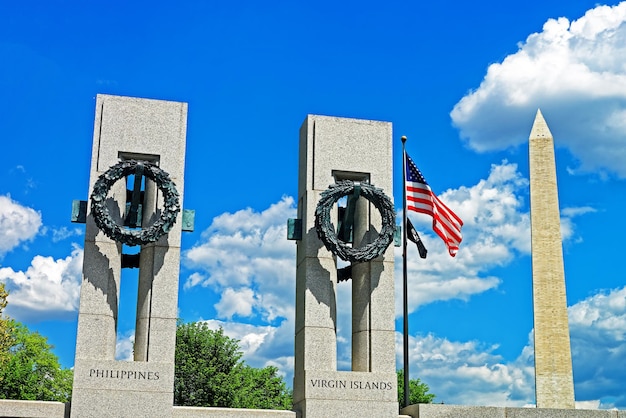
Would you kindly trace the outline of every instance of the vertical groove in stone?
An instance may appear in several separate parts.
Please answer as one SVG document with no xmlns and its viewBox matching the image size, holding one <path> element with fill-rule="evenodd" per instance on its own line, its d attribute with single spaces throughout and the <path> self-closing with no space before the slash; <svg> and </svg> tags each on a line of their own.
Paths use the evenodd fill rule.
<svg viewBox="0 0 626 418">
<path fill-rule="evenodd" d="M 530 134 L 529 144 L 530 196 L 534 319 L 536 401 L 538 408 L 551 408 L 574 409 L 573 379 L 564 272 L 554 149 L 553 137 L 539 109 Z"/>
</svg>

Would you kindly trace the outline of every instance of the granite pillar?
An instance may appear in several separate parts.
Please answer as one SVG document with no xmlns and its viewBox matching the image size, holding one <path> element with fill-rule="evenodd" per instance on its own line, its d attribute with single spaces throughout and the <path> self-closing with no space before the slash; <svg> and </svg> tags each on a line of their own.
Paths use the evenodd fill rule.
<svg viewBox="0 0 626 418">
<path fill-rule="evenodd" d="M 157 241 L 141 247 L 138 280 L 137 322 L 135 337 L 134 361 L 116 361 L 115 356 L 119 295 L 123 246 L 107 237 L 96 226 L 90 210 L 87 217 L 84 251 L 83 274 L 79 312 L 71 416 L 80 418 L 91 417 L 172 417 L 175 337 L 176 332 L 178 280 L 180 258 L 181 212 L 171 230 Z M 152 162 L 169 174 L 179 193 L 181 205 L 183 200 L 187 105 L 183 103 L 104 95 L 97 95 L 89 194 L 98 177 L 120 161 L 134 159 Z M 149 179 L 145 181 L 143 209 L 143 227 L 147 227 L 162 211 L 162 194 Z M 108 195 L 108 202 L 116 221 L 121 225 L 126 202 L 126 183 L 121 180 L 115 183 Z"/>
<path fill-rule="evenodd" d="M 337 371 L 336 310 L 340 301 L 336 300 L 337 276 L 337 259 L 318 238 L 314 225 L 315 217 L 314 212 L 322 192 L 338 180 L 351 180 L 371 183 L 391 196 L 393 191 L 392 172 L 392 128 L 390 123 L 384 122 L 309 115 L 300 129 L 298 213 L 303 225 L 302 238 L 297 244 L 296 303 L 294 392 L 294 408 L 303 418 L 359 416 L 398 417 L 395 353 L 394 266 L 393 245 L 373 261 L 353 265 L 352 324 L 352 371 Z M 354 246 L 361 246 L 373 241 L 377 236 L 382 224 L 380 216 L 374 206 L 361 197 L 358 201 L 353 232 Z M 334 217 L 333 224 L 337 226 L 336 211 L 332 211 Z"/>
</svg>

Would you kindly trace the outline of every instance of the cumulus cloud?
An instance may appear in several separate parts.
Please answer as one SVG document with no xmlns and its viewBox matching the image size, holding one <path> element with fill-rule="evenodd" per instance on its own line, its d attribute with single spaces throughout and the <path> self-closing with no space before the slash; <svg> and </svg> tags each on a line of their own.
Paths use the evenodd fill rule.
<svg viewBox="0 0 626 418">
<path fill-rule="evenodd" d="M 185 281 L 184 288 L 205 287 L 208 292 L 215 292 L 220 300 L 214 305 L 219 319 L 205 321 L 213 330 L 221 326 L 227 335 L 239 340 L 246 361 L 254 367 L 277 366 L 287 382 L 291 382 L 293 374 L 293 338 L 295 318 L 294 296 L 295 292 L 295 243 L 287 240 L 287 219 L 297 216 L 293 198 L 285 197 L 262 212 L 249 209 L 223 214 L 215 218 L 209 228 L 203 232 L 201 241 L 183 254 L 183 263 L 193 271 Z"/>
<path fill-rule="evenodd" d="M 46 319 L 65 318 L 77 312 L 79 301 L 83 255 L 83 249 L 75 246 L 70 256 L 60 259 L 55 259 L 38 255 L 33 258 L 30 265 L 26 271 L 16 271 L 9 267 L 0 268 L 0 282 L 4 282 L 10 293 L 8 300 L 7 314 L 21 321 L 34 321 Z"/>
<path fill-rule="evenodd" d="M 569 207 L 561 209 L 561 235 L 564 242 L 569 240 L 575 243 L 580 243 L 584 239 L 576 234 L 576 229 L 574 221 L 574 218 L 585 214 L 598 212 L 595 208 L 585 206 L 581 207 Z"/>
<path fill-rule="evenodd" d="M 295 244 L 286 239 L 286 219 L 295 217 L 296 213 L 293 198 L 285 196 L 281 201 L 260 212 L 247 209 L 232 213 L 225 213 L 215 218 L 209 228 L 203 232 L 201 242 L 183 254 L 183 261 L 189 268 L 197 270 L 188 277 L 183 286 L 187 289 L 196 286 L 217 288 L 221 295 L 220 301 L 215 305 L 220 319 L 231 318 L 235 315 L 249 317 L 259 314 L 269 322 L 279 318 L 290 318 L 293 314 L 293 297 L 295 293 Z"/>
<path fill-rule="evenodd" d="M 122 334 L 118 334 L 116 341 L 116 348 L 115 359 L 119 361 L 134 361 L 134 345 L 135 335 L 134 331 L 132 331 Z"/>
<path fill-rule="evenodd" d="M 252 315 L 252 310 L 255 305 L 258 305 L 258 301 L 255 297 L 253 290 L 249 288 L 243 288 L 239 290 L 235 290 L 231 288 L 228 288 L 223 291 L 220 301 L 215 306 L 220 317 L 231 319 L 236 314 L 243 317 L 248 317 Z"/>
<path fill-rule="evenodd" d="M 287 196 L 260 213 L 249 209 L 218 216 L 204 233 L 200 242 L 184 254 L 184 264 L 194 270 L 185 281 L 184 288 L 200 286 L 219 295 L 219 301 L 214 305 L 219 319 L 205 321 L 212 328 L 222 327 L 227 335 L 239 340 L 247 363 L 257 367 L 276 365 L 289 383 L 293 376 L 293 340 L 295 317 L 295 244 L 287 239 L 286 219 L 296 217 L 296 209 L 293 198 Z M 338 318 L 339 362 L 341 369 L 349 368 L 350 350 L 351 320 L 349 316 L 351 300 L 349 283 L 342 283 L 338 288 L 338 300 L 342 301 Z"/>
<path fill-rule="evenodd" d="M 245 324 L 231 321 L 211 320 L 203 321 L 212 329 L 222 328 L 226 336 L 238 340 L 245 361 L 253 367 L 275 366 L 279 369 L 279 373 L 285 378 L 286 382 L 291 382 L 293 378 L 293 365 L 294 361 L 293 350 L 293 343 L 294 321 L 291 319 L 284 321 L 278 326 Z"/>
<path fill-rule="evenodd" d="M 183 261 L 191 271 L 184 284 L 185 288 L 204 287 L 219 298 L 215 306 L 218 318 L 207 322 L 214 327 L 222 326 L 228 335 L 241 340 L 247 360 L 256 365 L 280 364 L 292 368 L 295 280 L 295 244 L 286 239 L 286 220 L 296 215 L 294 199 L 287 197 L 260 213 L 249 209 L 217 216 L 197 244 L 183 254 Z M 430 217 L 410 214 L 430 251 L 427 264 L 418 258 L 413 246 L 409 258 L 410 311 L 434 301 L 455 299 L 468 300 L 474 295 L 496 288 L 502 280 L 490 274 L 492 268 L 509 264 L 515 257 L 530 255 L 530 225 L 527 200 L 528 182 L 519 172 L 515 164 L 505 161 L 493 165 L 487 177 L 476 184 L 446 191 L 439 196 L 464 220 L 463 234 L 465 238 L 457 257 L 451 259 L 441 239 L 432 233 Z M 338 350 L 337 359 L 339 369 L 349 369 L 351 354 L 351 284 L 341 282 L 337 287 L 338 310 L 337 327 Z M 569 219 L 592 211 L 592 208 L 571 208 L 563 212 L 563 219 L 571 223 L 563 239 L 573 236 L 574 224 Z M 401 252 L 396 248 L 397 312 L 401 312 Z M 501 366 L 494 360 L 494 371 L 508 376 L 514 372 Z M 509 398 L 516 401 L 524 396 L 513 394 Z M 291 368 L 283 371 L 289 378 L 293 372 Z"/>
<path fill-rule="evenodd" d="M 491 268 L 509 263 L 516 254 L 530 254 L 530 222 L 524 198 L 527 194 L 528 182 L 517 170 L 517 165 L 504 161 L 500 164 L 493 164 L 487 178 L 470 187 L 463 186 L 457 189 L 445 191 L 438 197 L 465 221 L 462 231 L 464 238 L 456 258 L 449 257 L 442 240 L 431 232 L 431 217 L 408 213 L 429 251 L 427 264 L 417 257 L 416 248 L 410 247 L 408 261 L 408 280 L 411 291 L 409 297 L 409 308 L 411 312 L 419 306 L 438 300 L 462 299 L 467 300 L 473 295 L 497 288 L 501 279 L 487 274 Z M 396 249 L 396 279 L 401 280 L 401 251 Z M 400 296 L 401 286 L 397 283 L 397 312 L 401 312 L 400 307 Z"/>
<path fill-rule="evenodd" d="M 410 372 L 412 378 L 418 377 L 430 386 L 431 392 L 437 395 L 436 402 L 467 405 L 510 406 L 522 407 L 535 404 L 534 383 L 534 349 L 533 332 L 531 331 L 526 345 L 515 360 L 507 361 L 497 354 L 498 346 L 485 344 L 478 341 L 452 341 L 432 334 L 411 336 L 409 340 Z M 626 363 L 626 287 L 605 291 L 601 291 L 573 305 L 568 308 L 576 402 L 576 409 L 609 409 L 626 407 L 626 397 L 623 390 L 623 383 L 626 378 L 626 373 L 620 365 Z M 396 333 L 397 364 L 402 365 L 402 334 Z"/>
<path fill-rule="evenodd" d="M 599 6 L 590 10 L 582 17 L 570 22 L 567 18 L 550 19 L 544 24 L 542 32 L 531 34 L 515 53 L 506 57 L 502 62 L 490 65 L 478 89 L 470 92 L 457 103 L 451 113 L 452 121 L 460 130 L 461 135 L 472 149 L 479 151 L 498 150 L 517 145 L 527 141 L 536 110 L 541 107 L 558 145 L 567 147 L 580 162 L 579 171 L 605 170 L 626 178 L 626 143 L 623 139 L 626 133 L 626 1 L 614 6 Z"/>
<path fill-rule="evenodd" d="M 51 230 L 51 236 L 52 242 L 56 243 L 58 242 L 74 236 L 80 236 L 84 234 L 84 228 L 72 228 L 63 227 L 59 228 L 55 228 Z"/>
<path fill-rule="evenodd" d="M 32 240 L 36 235 L 42 225 L 41 214 L 33 209 L 26 207 L 11 199 L 7 194 L 6 196 L 0 196 L 0 235 L 2 238 L 0 241 L 0 257 L 13 249 L 22 243 Z"/>
<path fill-rule="evenodd" d="M 601 400 L 601 407 L 626 407 L 626 396 L 623 389 L 623 383 L 626 379 L 626 371 L 621 367 L 615 367 L 626 363 L 626 287 L 600 292 L 581 301 L 570 307 L 568 311 L 571 336 L 572 353 L 574 369 L 576 395 L 578 400 L 585 401 Z"/>
<path fill-rule="evenodd" d="M 235 339 L 239 341 L 239 345 L 244 355 L 251 356 L 258 351 L 259 347 L 267 340 L 272 338 L 275 334 L 278 327 L 268 326 L 263 326 L 240 323 L 230 321 L 210 320 L 205 320 L 204 323 L 211 329 L 216 330 L 220 328 L 224 329 L 224 334 L 231 338 Z"/>
<path fill-rule="evenodd" d="M 532 352 L 528 345 L 514 362 L 506 362 L 496 352 L 498 347 L 494 345 L 486 345 L 478 341 L 456 342 L 430 334 L 425 336 L 411 336 L 409 342 L 409 357 L 413 368 L 410 372 L 412 378 L 418 377 L 427 384 L 436 396 L 435 402 L 444 402 L 448 404 L 502 406 L 523 406 L 534 400 L 534 368 Z M 402 335 L 396 333 L 397 361 L 401 365 Z"/>
<path fill-rule="evenodd" d="M 407 265 L 409 286 L 413 290 L 409 296 L 409 310 L 413 312 L 418 306 L 437 301 L 455 299 L 468 300 L 471 296 L 496 288 L 502 280 L 488 273 L 495 267 L 507 265 L 516 257 L 531 255 L 530 215 L 528 210 L 529 182 L 518 170 L 516 165 L 505 160 L 498 164 L 492 164 L 489 175 L 472 186 L 464 186 L 446 191 L 438 196 L 465 222 L 462 229 L 463 241 L 455 259 L 449 256 L 441 239 L 432 232 L 430 216 L 408 213 L 429 251 L 427 264 L 418 258 L 416 249 L 411 245 Z M 561 212 L 561 231 L 564 242 L 572 241 L 579 242 L 573 218 L 596 211 L 589 207 L 569 207 Z M 401 280 L 401 250 L 396 248 L 396 279 Z M 396 290 L 397 313 L 401 313 L 401 282 L 397 281 Z"/>
</svg>

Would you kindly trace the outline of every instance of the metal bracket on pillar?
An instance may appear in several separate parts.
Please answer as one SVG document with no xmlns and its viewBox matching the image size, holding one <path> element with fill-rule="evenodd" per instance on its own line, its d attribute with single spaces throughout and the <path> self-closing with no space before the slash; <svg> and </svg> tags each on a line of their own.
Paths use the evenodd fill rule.
<svg viewBox="0 0 626 418">
<path fill-rule="evenodd" d="M 71 222 L 76 223 L 86 223 L 88 201 L 82 200 L 73 200 L 72 203 Z M 195 210 L 188 209 L 184 209 L 182 215 L 182 226 L 181 228 L 183 232 L 193 232 L 195 227 Z M 141 218 L 142 212 L 142 207 L 140 204 L 138 208 L 137 216 Z"/>
<path fill-rule="evenodd" d="M 302 240 L 302 219 L 297 219 L 289 218 L 287 225 L 287 240 Z"/>
<path fill-rule="evenodd" d="M 73 200 L 72 205 L 71 222 L 76 223 L 86 223 L 87 209 L 87 201 L 81 200 Z"/>
<path fill-rule="evenodd" d="M 182 215 L 182 226 L 181 228 L 183 232 L 193 232 L 195 227 L 195 210 L 188 209 L 184 209 Z"/>
<path fill-rule="evenodd" d="M 124 268 L 139 268 L 140 262 L 140 253 L 135 253 L 137 254 L 122 254 L 121 263 L 121 267 Z"/>
<path fill-rule="evenodd" d="M 352 277 L 352 264 L 349 265 L 339 269 L 337 269 L 337 282 L 347 281 L 351 279 Z"/>
</svg>

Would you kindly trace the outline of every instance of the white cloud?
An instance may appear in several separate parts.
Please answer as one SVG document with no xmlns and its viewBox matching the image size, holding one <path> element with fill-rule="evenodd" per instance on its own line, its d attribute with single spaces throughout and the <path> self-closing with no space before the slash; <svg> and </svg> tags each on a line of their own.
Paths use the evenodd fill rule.
<svg viewBox="0 0 626 418">
<path fill-rule="evenodd" d="M 565 208 L 561 211 L 562 215 L 568 217 L 572 217 L 581 215 L 589 213 L 595 213 L 596 211 L 597 210 L 591 207 L 586 206 L 584 207 L 571 207 Z"/>
<path fill-rule="evenodd" d="M 215 218 L 210 226 L 202 235 L 202 241 L 191 249 L 185 252 L 183 261 L 188 267 L 198 270 L 190 275 L 183 286 L 187 289 L 196 286 L 211 287 L 219 292 L 221 299 L 215 306 L 220 318 L 230 318 L 234 315 L 249 317 L 258 314 L 268 321 L 272 321 L 278 318 L 289 318 L 293 316 L 293 299 L 295 292 L 295 243 L 287 240 L 287 219 L 297 215 L 292 197 L 284 197 L 281 201 L 260 212 L 247 209 L 232 213 L 225 213 Z"/>
<path fill-rule="evenodd" d="M 191 273 L 184 283 L 185 289 L 198 286 L 206 288 L 206 292 L 215 292 L 220 300 L 214 305 L 219 319 L 205 321 L 213 330 L 221 326 L 228 336 L 239 340 L 246 361 L 254 367 L 277 366 L 290 383 L 293 375 L 293 341 L 295 317 L 294 297 L 295 293 L 295 243 L 287 240 L 287 219 L 297 216 L 293 198 L 285 197 L 262 212 L 247 209 L 232 213 L 225 213 L 215 218 L 209 228 L 203 232 L 201 241 L 183 254 L 183 262 L 188 267 L 197 271 Z M 237 322 L 244 318 L 248 323 Z"/>
<path fill-rule="evenodd" d="M 56 228 L 51 230 L 52 236 L 52 242 L 56 243 L 58 242 L 74 236 L 81 236 L 84 232 L 84 228 L 74 228 L 70 229 L 66 227 L 62 227 L 60 228 Z"/>
<path fill-rule="evenodd" d="M 26 271 L 16 271 L 9 267 L 0 268 L 0 281 L 5 283 L 10 293 L 8 299 L 7 314 L 21 321 L 50 319 L 69 316 L 77 312 L 79 301 L 83 255 L 83 250 L 75 245 L 70 256 L 63 259 L 55 259 L 38 255 L 33 258 L 30 265 Z"/>
<path fill-rule="evenodd" d="M 441 239 L 432 233 L 431 218 L 427 216 L 409 214 L 429 251 L 426 262 L 418 257 L 416 249 L 411 245 L 408 258 L 408 276 L 409 286 L 412 290 L 409 296 L 409 308 L 411 312 L 419 306 L 438 300 L 462 299 L 467 301 L 471 296 L 496 288 L 499 284 L 501 279 L 487 274 L 491 268 L 509 263 L 516 254 L 528 254 L 530 250 L 530 223 L 523 196 L 527 195 L 528 183 L 517 170 L 517 165 L 503 161 L 500 165 L 493 164 L 487 178 L 470 187 L 463 186 L 457 189 L 446 191 L 438 196 L 465 222 L 462 231 L 464 237 L 457 255 L 454 259 L 449 256 Z M 397 312 L 401 313 L 401 250 L 396 248 L 396 276 L 397 280 L 396 293 L 396 302 Z"/>
<path fill-rule="evenodd" d="M 116 342 L 116 350 L 115 359 L 119 361 L 134 361 L 134 345 L 135 335 L 133 330 L 129 332 L 124 334 L 118 334 Z"/>
<path fill-rule="evenodd" d="M 577 409 L 596 410 L 600 408 L 600 404 L 601 404 L 600 400 L 590 400 L 588 401 L 576 401 L 575 404 L 575 409 Z"/>
<path fill-rule="evenodd" d="M 530 253 L 529 216 L 524 210 L 526 205 L 524 199 L 528 194 L 528 182 L 517 170 L 517 164 L 510 163 L 505 160 L 500 164 L 492 164 L 488 177 L 471 187 L 462 186 L 455 190 L 448 190 L 439 197 L 461 216 L 464 222 L 463 232 L 465 242 L 466 256 L 472 256 L 480 254 L 480 260 L 472 260 L 481 264 L 499 265 L 511 258 L 513 250 L 525 253 Z M 472 248 L 473 244 L 480 245 Z"/>
<path fill-rule="evenodd" d="M 279 368 L 280 373 L 289 384 L 292 380 L 294 363 L 293 346 L 294 320 L 291 318 L 282 322 L 279 326 L 263 325 L 254 325 L 234 322 L 230 321 L 210 320 L 203 321 L 212 329 L 222 328 L 226 336 L 238 340 L 245 362 L 254 367 L 274 366 Z"/>
<path fill-rule="evenodd" d="M 591 171 L 603 169 L 617 173 L 621 177 L 626 177 L 626 143 L 623 139 L 626 134 L 626 1 L 616 6 L 599 6 L 590 10 L 581 18 L 571 22 L 565 18 L 549 19 L 544 25 L 542 32 L 531 34 L 515 53 L 506 57 L 502 62 L 490 65 L 478 89 L 470 92 L 457 103 L 451 113 L 452 120 L 470 147 L 478 151 L 498 150 L 517 145 L 527 140 L 536 110 L 541 107 L 558 145 L 567 147 L 580 162 L 580 171 Z"/>
<path fill-rule="evenodd" d="M 496 354 L 497 346 L 484 344 L 477 341 L 456 342 L 430 334 L 425 336 L 411 336 L 409 341 L 410 375 L 412 379 L 418 377 L 430 387 L 430 392 L 438 396 L 434 401 L 449 404 L 502 406 L 514 406 L 521 407 L 534 399 L 534 372 L 532 360 L 532 352 L 526 348 L 514 362 L 505 362 L 502 357 Z M 402 365 L 402 335 L 396 333 L 397 361 L 398 365 Z"/>
<path fill-rule="evenodd" d="M 36 235 L 42 223 L 41 214 L 33 209 L 21 205 L 17 202 L 13 200 L 8 196 L 0 196 L 0 235 L 2 238 L 0 241 L 0 258 L 6 253 L 17 247 L 20 243 L 32 240 Z"/>
<path fill-rule="evenodd" d="M 222 326 L 228 335 L 241 340 L 247 360 L 256 367 L 279 363 L 292 368 L 282 370 L 286 376 L 292 376 L 295 279 L 295 244 L 286 239 L 286 220 L 297 215 L 293 199 L 287 197 L 260 213 L 250 209 L 219 215 L 202 235 L 202 240 L 183 255 L 183 261 L 192 272 L 185 281 L 185 288 L 204 287 L 207 292 L 214 292 L 219 299 L 215 305 L 218 319 L 207 322 L 214 327 Z M 410 310 L 435 301 L 455 299 L 468 300 L 474 295 L 496 288 L 502 280 L 488 273 L 493 267 L 506 265 L 516 257 L 530 254 L 530 223 L 525 198 L 528 193 L 528 181 L 518 172 L 516 164 L 505 162 L 493 165 L 487 178 L 470 187 L 462 187 L 444 192 L 440 196 L 465 222 L 463 229 L 464 239 L 457 257 L 451 259 L 441 240 L 431 231 L 431 218 L 410 214 L 429 249 L 428 262 L 419 259 L 413 246 L 409 255 Z M 341 283 L 337 286 L 338 316 L 337 321 L 338 363 L 339 369 L 350 369 L 351 313 L 350 283 Z M 466 374 L 482 373 L 487 380 L 500 376 L 507 376 L 509 386 L 515 388 L 512 394 L 499 398 L 499 402 L 512 404 L 528 400 L 519 393 L 528 388 L 515 380 L 527 370 L 515 370 L 516 365 L 502 364 L 495 354 L 491 356 L 492 369 L 479 367 L 464 369 Z M 396 248 L 397 312 L 401 313 L 401 251 Z M 564 212 L 564 219 L 589 212 L 591 208 L 572 208 Z M 493 384 L 493 391 L 502 390 L 504 383 Z"/>
<path fill-rule="evenodd" d="M 248 317 L 252 315 L 253 308 L 258 302 L 255 298 L 253 290 L 249 288 L 243 288 L 239 290 L 235 290 L 231 288 L 226 288 L 222 294 L 219 302 L 215 306 L 218 313 L 218 317 L 223 318 L 232 319 L 233 315 L 238 315 L 242 317 Z"/>
<path fill-rule="evenodd" d="M 435 401 L 449 404 L 526 407 L 535 403 L 534 384 L 534 365 L 533 334 L 531 330 L 528 343 L 514 361 L 506 361 L 497 354 L 498 345 L 486 345 L 478 341 L 453 341 L 430 334 L 425 336 L 409 336 L 410 374 L 412 378 L 420 377 L 437 397 Z M 623 388 L 626 372 L 620 365 L 626 363 L 626 287 L 609 291 L 602 291 L 579 302 L 568 308 L 575 387 L 576 409 L 599 409 L 624 408 L 626 404 Z M 396 333 L 397 365 L 402 366 L 402 334 Z"/>
<path fill-rule="evenodd" d="M 229 337 L 238 340 L 241 350 L 245 356 L 250 356 L 257 352 L 260 346 L 267 340 L 272 338 L 276 332 L 277 327 L 269 326 L 260 326 L 229 321 L 211 320 L 202 321 L 211 329 L 216 330 L 220 328 L 224 329 L 224 334 Z"/>
<path fill-rule="evenodd" d="M 570 240 L 576 243 L 582 242 L 582 237 L 576 235 L 576 230 L 575 223 L 573 218 L 590 213 L 594 213 L 598 211 L 591 207 L 586 206 L 582 207 L 568 207 L 561 210 L 561 232 L 562 240 L 566 241 Z"/>
<path fill-rule="evenodd" d="M 571 336 L 572 352 L 577 399 L 582 401 L 591 400 L 600 400 L 603 407 L 626 407 L 626 396 L 623 389 L 623 383 L 626 379 L 626 370 L 620 366 L 615 366 L 626 364 L 626 287 L 600 292 L 581 301 L 570 307 L 568 311 Z"/>
<path fill-rule="evenodd" d="M 493 267 L 508 265 L 515 257 L 530 255 L 531 246 L 530 219 L 528 209 L 529 181 L 518 172 L 516 164 L 505 161 L 499 164 L 492 164 L 489 176 L 474 185 L 448 190 L 438 196 L 465 222 L 462 229 L 463 239 L 458 254 L 453 259 L 449 256 L 441 239 L 432 232 L 430 216 L 408 213 L 429 251 L 426 262 L 418 257 L 416 247 L 410 242 L 407 271 L 409 286 L 412 290 L 409 295 L 409 308 L 411 312 L 420 306 L 436 301 L 456 299 L 467 300 L 472 296 L 498 287 L 502 279 L 488 274 Z M 562 210 L 561 224 L 563 242 L 571 241 L 578 242 L 575 232 L 574 217 L 596 211 L 589 207 L 573 207 Z M 401 311 L 401 251 L 398 247 L 396 251 L 396 308 L 399 315 Z"/>
</svg>

